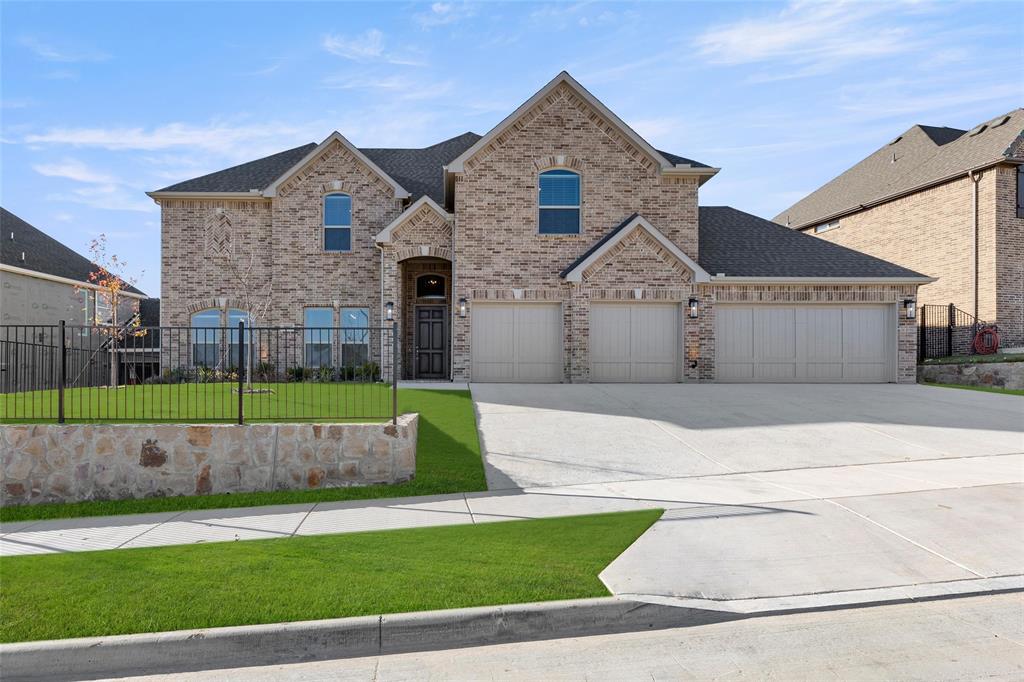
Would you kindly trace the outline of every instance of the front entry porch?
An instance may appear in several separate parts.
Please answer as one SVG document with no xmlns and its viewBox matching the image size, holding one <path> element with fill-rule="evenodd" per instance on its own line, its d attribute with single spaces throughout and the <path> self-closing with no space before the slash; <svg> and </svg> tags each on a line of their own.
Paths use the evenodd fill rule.
<svg viewBox="0 0 1024 682">
<path fill-rule="evenodd" d="M 402 378 L 406 380 L 424 380 L 445 381 L 450 378 L 451 320 L 451 261 L 436 257 L 425 256 L 407 259 L 398 263 L 401 292 L 400 323 L 402 331 Z"/>
</svg>

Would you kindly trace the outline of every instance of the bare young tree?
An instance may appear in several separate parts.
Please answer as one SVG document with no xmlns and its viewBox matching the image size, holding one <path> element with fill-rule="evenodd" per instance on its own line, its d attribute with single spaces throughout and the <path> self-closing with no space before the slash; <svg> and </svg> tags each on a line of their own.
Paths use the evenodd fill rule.
<svg viewBox="0 0 1024 682">
<path fill-rule="evenodd" d="M 138 315 L 138 299 L 124 295 L 124 291 L 136 285 L 138 278 L 127 275 L 128 263 L 116 255 L 107 253 L 107 236 L 102 233 L 91 241 L 88 247 L 93 265 L 93 269 L 88 276 L 88 281 L 96 287 L 95 293 L 97 301 L 90 324 L 107 340 L 104 345 L 108 347 L 110 355 L 110 386 L 114 389 L 119 388 L 118 365 L 118 352 L 120 343 L 129 336 L 144 336 L 147 330 L 140 329 L 141 322 Z M 109 321 L 98 320 L 97 313 L 101 301 L 110 307 L 111 317 Z M 121 320 L 121 309 L 128 301 L 127 320 Z M 85 287 L 76 287 L 76 291 L 82 291 Z"/>
<path fill-rule="evenodd" d="M 240 343 L 245 342 L 246 355 L 245 359 L 246 385 L 251 391 L 254 349 L 252 328 L 262 326 L 265 321 L 271 307 L 274 282 L 272 272 L 268 278 L 263 272 L 255 249 L 247 249 L 237 235 L 233 235 L 219 252 L 219 260 L 231 284 L 234 299 L 240 302 L 248 316 L 248 322 L 246 331 L 247 339 L 239 339 Z M 229 330 L 229 334 L 235 330 Z"/>
</svg>

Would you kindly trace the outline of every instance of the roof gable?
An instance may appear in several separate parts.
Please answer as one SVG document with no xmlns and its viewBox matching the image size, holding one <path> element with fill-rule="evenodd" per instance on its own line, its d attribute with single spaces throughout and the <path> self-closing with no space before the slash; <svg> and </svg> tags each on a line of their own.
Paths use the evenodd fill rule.
<svg viewBox="0 0 1024 682">
<path fill-rule="evenodd" d="M 619 133 L 628 151 L 633 150 L 638 154 L 645 156 L 656 166 L 664 172 L 690 173 L 710 177 L 718 170 L 672 154 L 671 159 L 652 146 L 566 72 L 562 71 L 552 80 L 482 137 L 448 164 L 447 170 L 455 174 L 466 171 L 466 164 L 492 146 L 500 145 L 504 135 L 524 118 L 528 118 L 533 110 L 541 105 L 561 87 L 566 87 L 579 97 L 594 111 L 598 118 L 595 124 Z"/>
<path fill-rule="evenodd" d="M 268 185 L 263 192 L 263 196 L 272 197 L 276 195 L 278 189 L 283 183 L 301 170 L 333 144 L 339 144 L 393 189 L 395 199 L 407 198 L 411 194 L 361 151 L 353 145 L 336 130 L 322 142 Z"/>
<path fill-rule="evenodd" d="M 826 221 L 950 179 L 961 173 L 1013 159 L 1015 142 L 1024 134 L 1024 109 L 1017 109 L 966 131 L 958 129 L 916 125 L 776 216 L 774 220 L 787 226 L 800 229 Z"/>
<path fill-rule="evenodd" d="M 440 207 L 431 197 L 424 195 L 410 206 L 404 211 L 375 237 L 376 243 L 390 243 L 395 232 L 404 224 L 409 220 L 422 212 L 432 212 L 446 222 L 452 221 L 452 215 Z"/>
<path fill-rule="evenodd" d="M 688 256 L 644 218 L 635 212 L 613 229 L 560 273 L 560 277 L 570 282 L 581 282 L 586 271 L 634 231 L 640 229 L 645 231 L 666 251 L 693 273 L 693 282 L 710 282 L 710 276 L 700 265 Z"/>
</svg>

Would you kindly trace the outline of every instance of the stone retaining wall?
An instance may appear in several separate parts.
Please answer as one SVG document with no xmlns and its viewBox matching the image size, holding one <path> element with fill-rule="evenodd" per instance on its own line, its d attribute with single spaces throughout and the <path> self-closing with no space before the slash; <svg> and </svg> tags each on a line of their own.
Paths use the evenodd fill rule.
<svg viewBox="0 0 1024 682">
<path fill-rule="evenodd" d="M 0 425 L 0 503 L 14 504 L 150 497 L 385 484 L 407 481 L 415 476 L 418 414 L 399 416 L 397 426 L 389 423 L 205 425 L 151 424 Z"/>
<path fill-rule="evenodd" d="M 1005 363 L 945 364 L 918 365 L 918 381 L 922 383 L 941 383 L 974 386 L 986 386 L 1010 389 L 1024 390 L 1024 362 L 1009 362 Z"/>
</svg>

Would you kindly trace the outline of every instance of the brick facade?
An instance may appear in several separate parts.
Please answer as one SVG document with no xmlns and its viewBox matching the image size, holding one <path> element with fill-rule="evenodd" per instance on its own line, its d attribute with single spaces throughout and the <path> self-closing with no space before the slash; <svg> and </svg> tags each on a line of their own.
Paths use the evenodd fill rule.
<svg viewBox="0 0 1024 682">
<path fill-rule="evenodd" d="M 919 299 L 921 304 L 953 305 L 974 315 L 974 185 L 965 172 L 962 177 L 841 218 L 839 228 L 820 233 L 818 237 L 895 263 L 938 279 L 920 288 Z M 1000 324 L 1004 345 L 1024 345 L 1024 219 L 1016 218 L 1016 167 L 1001 164 L 978 173 L 978 318 Z"/>
<path fill-rule="evenodd" d="M 470 380 L 473 305 L 486 301 L 560 301 L 564 330 L 563 381 L 589 381 L 589 324 L 591 301 L 669 301 L 679 304 L 682 343 L 679 381 L 714 380 L 714 303 L 746 296 L 767 302 L 897 302 L 914 295 L 914 285 L 776 285 L 742 286 L 696 282 L 691 268 L 643 227 L 636 227 L 583 272 L 581 282 L 568 282 L 558 274 L 628 216 L 637 212 L 694 262 L 698 255 L 698 177 L 664 173 L 659 163 L 564 82 L 549 92 L 508 127 L 465 160 L 461 171 L 453 174 L 452 216 L 428 201 L 405 213 L 392 187 L 340 142 L 334 142 L 277 187 L 275 196 L 249 200 L 163 199 L 163 325 L 187 325 L 189 311 L 209 306 L 220 297 L 238 299 L 219 254 L 233 241 L 254 253 L 260 272 L 273 279 L 273 305 L 264 325 L 301 325 L 304 306 L 369 307 L 373 326 L 383 323 L 385 302 L 393 302 L 402 342 L 401 376 L 413 378 L 414 312 L 416 304 L 446 304 L 450 323 L 450 373 L 454 380 Z M 570 235 L 538 234 L 538 173 L 553 167 L 575 169 L 581 176 L 581 232 Z M 323 195 L 339 190 L 352 195 L 352 253 L 333 253 L 322 250 Z M 899 380 L 914 381 L 916 338 L 900 323 Z M 429 272 L 446 277 L 445 300 L 418 301 L 415 296 L 416 276 Z M 685 315 L 687 300 L 697 297 L 701 314 L 693 321 Z M 458 314 L 460 298 L 468 301 L 466 317 Z M 379 245 L 374 238 L 395 222 Z"/>
</svg>

